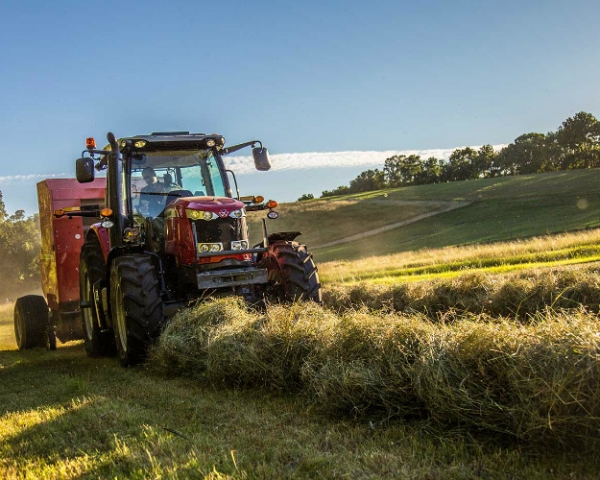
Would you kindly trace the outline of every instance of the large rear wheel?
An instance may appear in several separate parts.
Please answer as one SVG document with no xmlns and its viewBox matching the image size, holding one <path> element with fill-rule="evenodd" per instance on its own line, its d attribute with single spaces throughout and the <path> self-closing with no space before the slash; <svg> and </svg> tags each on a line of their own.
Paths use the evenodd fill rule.
<svg viewBox="0 0 600 480">
<path fill-rule="evenodd" d="M 87 306 L 81 309 L 81 315 L 83 323 L 85 349 L 88 356 L 93 357 L 100 357 L 114 354 L 115 346 L 114 340 L 112 332 L 108 331 L 100 325 L 93 294 L 93 285 L 98 281 L 104 278 L 106 269 L 100 245 L 97 239 L 93 238 L 86 241 L 82 247 L 80 258 L 79 278 L 80 282 L 80 302 Z"/>
<path fill-rule="evenodd" d="M 145 360 L 148 346 L 159 336 L 164 322 L 163 307 L 156 270 L 149 257 L 142 255 L 128 255 L 116 259 L 111 268 L 110 286 L 111 294 L 111 313 L 117 351 L 122 366 L 134 365 Z"/>
<path fill-rule="evenodd" d="M 299 301 L 313 301 L 318 303 L 322 302 L 321 285 L 319 281 L 318 270 L 311 255 L 307 250 L 305 245 L 289 241 L 277 241 L 269 247 L 270 253 L 267 266 L 271 285 L 271 299 L 290 302 Z"/>
<path fill-rule="evenodd" d="M 15 337 L 19 350 L 23 350 L 38 347 L 44 347 L 46 344 L 46 332 L 48 328 L 48 306 L 44 297 L 37 295 L 28 295 L 17 299 L 14 309 L 14 319 Z"/>
</svg>

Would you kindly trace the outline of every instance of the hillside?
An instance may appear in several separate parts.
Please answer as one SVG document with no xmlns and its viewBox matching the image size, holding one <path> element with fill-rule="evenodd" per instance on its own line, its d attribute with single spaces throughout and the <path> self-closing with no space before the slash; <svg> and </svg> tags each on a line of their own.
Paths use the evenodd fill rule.
<svg viewBox="0 0 600 480">
<path fill-rule="evenodd" d="M 382 192 L 365 198 L 344 198 L 282 204 L 276 209 L 280 215 L 279 219 L 272 221 L 268 221 L 268 228 L 270 232 L 281 231 L 302 231 L 302 242 L 312 245 L 326 244 L 348 236 L 359 234 L 369 230 L 381 228 L 392 223 L 409 220 L 415 217 L 433 212 L 445 210 L 450 202 L 442 201 L 413 201 L 389 200 L 383 196 Z M 262 237 L 261 230 L 261 219 L 265 216 L 264 212 L 249 212 L 248 218 L 252 241 L 257 244 Z M 395 207 L 390 209 L 384 207 L 391 204 Z"/>
<path fill-rule="evenodd" d="M 426 185 L 337 197 L 331 199 L 285 204 L 278 209 L 281 215 L 280 219 L 268 222 L 270 231 L 299 230 L 303 232 L 301 241 L 308 244 L 318 261 L 358 259 L 366 256 L 385 255 L 428 248 L 484 243 L 598 227 L 600 223 L 600 169 L 587 169 Z M 380 234 L 343 244 L 321 248 L 319 246 L 351 235 L 355 235 L 436 211 L 441 213 Z M 465 206 L 449 211 L 441 211 L 449 202 L 464 202 Z M 249 221 L 256 231 L 260 220 L 254 215 Z"/>
</svg>

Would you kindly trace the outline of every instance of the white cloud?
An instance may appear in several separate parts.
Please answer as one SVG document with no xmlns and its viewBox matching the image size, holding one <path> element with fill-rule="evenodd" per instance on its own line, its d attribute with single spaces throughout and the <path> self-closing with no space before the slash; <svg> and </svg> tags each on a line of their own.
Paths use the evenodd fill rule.
<svg viewBox="0 0 600 480">
<path fill-rule="evenodd" d="M 4 184 L 18 182 L 25 182 L 35 180 L 50 178 L 64 177 L 68 177 L 70 175 L 66 173 L 58 173 L 56 174 L 34 174 L 20 175 L 4 176 L 0 176 L 0 184 Z"/>
<path fill-rule="evenodd" d="M 385 160 L 395 155 L 418 155 L 425 159 L 432 157 L 447 160 L 455 149 L 465 147 L 457 147 L 449 149 L 409 150 L 397 151 L 357 151 L 335 152 L 319 152 L 276 154 L 270 155 L 272 167 L 272 171 L 311 169 L 329 167 L 383 167 Z M 252 157 L 248 156 L 232 157 L 225 156 L 226 165 L 238 174 L 249 174 L 256 173 Z M 506 145 L 494 145 L 496 152 Z M 475 150 L 481 146 L 473 146 Z"/>
<path fill-rule="evenodd" d="M 408 150 L 394 151 L 359 151 L 295 153 L 271 154 L 272 171 L 295 170 L 301 170 L 330 167 L 383 167 L 385 160 L 393 155 L 418 155 L 425 159 L 431 157 L 447 160 L 455 149 L 465 147 L 456 147 L 448 149 Z M 225 164 L 239 174 L 251 174 L 257 172 L 251 156 L 239 156 L 233 157 L 225 156 Z M 0 184 L 29 181 L 50 178 L 72 177 L 74 174 L 64 173 L 53 173 L 51 174 L 32 174 L 0 176 Z M 501 144 L 492 147 L 497 151 L 507 146 Z M 481 146 L 473 146 L 475 150 Z"/>
</svg>

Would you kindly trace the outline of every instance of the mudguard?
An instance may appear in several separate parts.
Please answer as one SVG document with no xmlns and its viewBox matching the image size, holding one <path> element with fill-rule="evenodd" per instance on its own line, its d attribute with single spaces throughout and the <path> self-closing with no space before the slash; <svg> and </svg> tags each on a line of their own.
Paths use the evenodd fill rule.
<svg viewBox="0 0 600 480">
<path fill-rule="evenodd" d="M 279 241 L 290 241 L 288 242 L 294 241 L 297 237 L 301 235 L 302 233 L 298 231 L 291 231 L 289 232 L 276 232 L 268 234 L 268 240 L 269 244 Z"/>
</svg>

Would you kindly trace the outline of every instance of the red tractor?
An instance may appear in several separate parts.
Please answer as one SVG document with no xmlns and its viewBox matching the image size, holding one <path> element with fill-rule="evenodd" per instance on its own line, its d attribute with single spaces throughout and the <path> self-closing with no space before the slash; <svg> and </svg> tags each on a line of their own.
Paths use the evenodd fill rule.
<svg viewBox="0 0 600 480">
<path fill-rule="evenodd" d="M 241 296 L 253 303 L 268 301 L 322 301 L 316 265 L 306 247 L 294 241 L 300 232 L 267 233 L 266 218 L 263 222 L 262 242 L 250 246 L 245 205 L 240 199 L 234 174 L 225 167 L 222 156 L 251 145 L 256 169 L 263 171 L 270 169 L 269 154 L 260 141 L 253 141 L 227 148 L 222 135 L 191 134 L 187 132 L 167 132 L 117 139 L 110 132 L 107 136 L 109 145 L 98 151 L 93 138 L 86 141 L 87 148 L 76 162 L 77 181 L 84 184 L 95 181 L 95 170 L 106 170 L 106 191 L 104 208 L 86 209 L 82 207 L 55 211 L 54 216 L 71 218 L 95 216 L 100 221 L 90 226 L 82 242 L 78 269 L 81 315 L 86 350 L 89 356 L 110 355 L 115 349 L 124 367 L 143 361 L 148 346 L 160 333 L 168 317 L 195 299 L 229 295 Z M 268 218 L 277 218 L 273 201 L 266 203 Z M 230 175 L 236 186 L 236 195 L 231 191 Z M 247 204 L 261 205 L 261 198 Z"/>
</svg>

